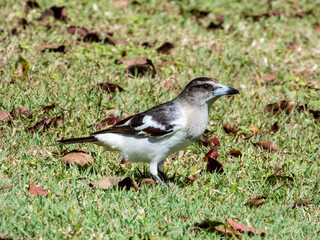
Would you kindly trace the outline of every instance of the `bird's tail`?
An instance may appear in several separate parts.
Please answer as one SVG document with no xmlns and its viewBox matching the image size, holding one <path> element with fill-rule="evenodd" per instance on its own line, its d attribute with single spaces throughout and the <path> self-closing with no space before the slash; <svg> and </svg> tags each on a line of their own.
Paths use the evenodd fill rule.
<svg viewBox="0 0 320 240">
<path fill-rule="evenodd" d="M 98 142 L 98 140 L 94 137 L 96 136 L 90 136 L 86 137 L 77 138 L 67 139 L 63 139 L 56 141 L 59 143 L 56 145 L 68 144 L 83 143 L 94 142 Z"/>
</svg>

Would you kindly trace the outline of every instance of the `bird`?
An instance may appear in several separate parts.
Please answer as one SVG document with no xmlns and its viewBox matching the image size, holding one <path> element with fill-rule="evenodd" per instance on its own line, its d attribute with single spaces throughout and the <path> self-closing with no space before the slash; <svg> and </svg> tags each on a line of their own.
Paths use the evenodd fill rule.
<svg viewBox="0 0 320 240">
<path fill-rule="evenodd" d="M 171 154 L 179 151 L 187 147 L 199 139 L 206 129 L 209 119 L 209 111 L 213 103 L 221 96 L 239 94 L 237 89 L 219 83 L 216 79 L 207 77 L 198 77 L 189 82 L 176 98 L 172 100 L 151 108 L 143 112 L 130 116 L 110 127 L 93 133 L 89 136 L 76 138 L 58 140 L 56 145 L 83 143 L 91 143 L 102 146 L 108 151 L 119 151 L 125 160 L 132 162 L 139 162 L 150 163 L 149 170 L 152 177 L 157 181 L 166 186 L 169 181 L 168 177 L 164 171 L 164 163 L 167 157 Z"/>
</svg>

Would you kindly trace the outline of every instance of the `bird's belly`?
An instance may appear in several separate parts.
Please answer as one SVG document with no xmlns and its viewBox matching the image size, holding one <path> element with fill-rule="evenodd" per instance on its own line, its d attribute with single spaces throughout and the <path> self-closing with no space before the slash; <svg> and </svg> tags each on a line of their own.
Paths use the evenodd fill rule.
<svg viewBox="0 0 320 240">
<path fill-rule="evenodd" d="M 150 138 L 140 137 L 121 135 L 109 133 L 99 136 L 97 140 L 101 141 L 100 145 L 104 146 L 106 150 L 111 151 L 120 151 L 123 156 L 127 161 L 134 162 L 145 162 L 160 161 L 165 159 L 170 154 L 181 150 L 190 145 L 194 142 L 188 139 L 185 131 L 181 131 L 169 136 L 161 138 Z"/>
</svg>

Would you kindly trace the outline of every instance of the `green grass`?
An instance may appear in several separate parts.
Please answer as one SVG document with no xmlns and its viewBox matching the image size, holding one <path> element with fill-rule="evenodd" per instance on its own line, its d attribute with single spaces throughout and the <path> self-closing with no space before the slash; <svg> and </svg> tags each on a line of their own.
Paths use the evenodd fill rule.
<svg viewBox="0 0 320 240">
<path fill-rule="evenodd" d="M 302 18 L 281 16 L 261 19 L 257 22 L 243 17 L 243 13 L 258 14 L 268 11 L 267 3 L 258 1 L 140 1 L 142 5 L 131 5 L 124 9 L 113 8 L 110 1 L 97 1 L 97 11 L 89 0 L 77 1 L 39 1 L 41 9 L 25 12 L 23 3 L 19 1 L 8 1 L 0 4 L 1 17 L 0 48 L 1 69 L 0 76 L 0 110 L 11 111 L 14 106 L 26 106 L 33 115 L 32 120 L 19 115 L 11 124 L 0 123 L 0 186 L 11 186 L 0 191 L 0 235 L 17 239 L 147 239 L 156 236 L 163 236 L 169 239 L 225 239 L 220 235 L 203 231 L 191 233 L 187 227 L 206 219 L 225 221 L 219 209 L 229 218 L 267 232 L 266 239 L 315 239 L 320 233 L 320 192 L 319 188 L 320 164 L 320 124 L 308 111 L 268 115 L 263 112 L 264 105 L 283 99 L 300 104 L 309 103 L 310 108 L 320 111 L 319 84 L 319 54 L 314 54 L 314 49 L 320 49 L 319 33 L 313 27 L 320 14 L 319 1 L 298 1 L 302 11 L 313 9 L 313 13 Z M 208 148 L 197 142 L 180 153 L 176 159 L 167 158 L 168 174 L 177 183 L 172 189 L 166 189 L 161 186 L 143 187 L 139 190 L 104 190 L 88 187 L 91 181 L 114 175 L 134 178 L 149 177 L 147 165 L 139 164 L 120 167 L 117 161 L 119 154 L 104 152 L 102 148 L 91 145 L 73 145 L 62 149 L 81 149 L 92 154 L 96 163 L 84 169 L 65 166 L 60 162 L 61 157 L 51 154 L 60 147 L 44 147 L 62 138 L 87 135 L 96 129 L 86 127 L 107 117 L 106 109 L 122 109 L 121 119 L 126 116 L 125 112 L 136 113 L 171 99 L 193 78 L 199 76 L 213 77 L 221 82 L 238 89 L 242 94 L 229 98 L 225 97 L 218 100 L 210 111 L 211 121 L 208 125 L 208 136 L 217 136 L 221 143 L 218 160 L 224 165 L 224 174 L 206 174 L 206 164 L 202 160 Z M 69 39 L 77 38 L 68 34 L 65 27 L 70 25 L 83 26 L 93 31 L 113 32 L 115 39 L 126 39 L 132 44 L 112 46 L 100 43 L 93 43 L 86 46 L 64 43 Z M 162 61 L 176 62 L 157 69 L 155 79 L 148 76 L 133 78 L 126 76 L 124 66 L 115 64 L 116 58 L 121 57 L 123 51 L 127 58 L 147 56 L 156 64 Z M 45 20 L 49 29 L 36 20 L 43 10 L 54 5 L 65 5 L 68 12 L 68 22 Z M 25 130 L 40 119 L 62 115 L 64 122 L 62 127 L 51 127 L 45 132 L 38 130 L 31 132 Z M 31 64 L 28 74 L 24 79 L 12 79 L 19 53 Z M 94 90 L 95 83 L 111 82 L 120 84 L 126 91 L 113 94 Z M 67 53 L 37 52 L 33 46 L 49 43 L 65 44 Z M 284 175 L 294 176 L 294 182 L 269 183 L 265 179 L 280 167 Z M 10 36 L 7 31 L 14 28 L 18 17 L 24 17 L 34 25 L 21 30 L 19 36 Z M 280 148 L 281 152 L 270 153 L 256 147 L 251 143 L 266 139 Z M 225 14 L 224 30 L 207 30 L 206 27 L 215 15 Z M 271 1 L 273 10 L 285 10 L 287 14 L 296 10 L 293 1 Z M 264 205 L 253 208 L 243 204 L 250 198 L 262 194 L 268 196 Z M 47 196 L 33 196 L 28 193 L 32 177 L 35 184 L 49 191 Z M 155 49 L 166 41 L 174 43 L 175 47 L 169 56 L 158 54 Z M 211 15 L 198 21 L 188 12 L 193 8 L 211 11 Z M 260 77 L 277 71 L 276 85 L 263 85 Z M 241 129 L 236 135 L 224 133 L 221 122 L 228 122 Z M 300 199 L 309 200 L 316 204 L 292 209 L 291 204 Z M 243 134 L 249 134 L 252 126 L 259 126 L 258 135 L 246 141 Z M 294 51 L 287 48 L 285 43 L 294 41 L 301 45 L 301 51 Z M 177 91 L 164 88 L 164 81 L 173 78 Z M 243 158 L 233 158 L 227 154 L 233 148 L 239 148 Z M 40 107 L 54 103 L 58 106 L 49 112 L 40 111 Z M 185 179 L 196 172 L 198 177 L 196 181 L 185 185 Z M 145 48 L 133 43 L 156 42 L 155 47 Z M 280 130 L 276 133 L 269 132 L 274 122 L 279 122 Z M 230 189 L 236 182 L 239 186 L 234 192 Z M 260 239 L 259 235 L 251 239 Z"/>
</svg>

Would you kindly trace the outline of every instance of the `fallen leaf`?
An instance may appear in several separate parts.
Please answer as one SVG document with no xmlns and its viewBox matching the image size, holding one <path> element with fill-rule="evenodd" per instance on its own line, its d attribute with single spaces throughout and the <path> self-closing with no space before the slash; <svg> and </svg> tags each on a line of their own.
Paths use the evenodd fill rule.
<svg viewBox="0 0 320 240">
<path fill-rule="evenodd" d="M 18 59 L 15 64 L 15 72 L 11 75 L 14 77 L 25 77 L 27 75 L 29 68 L 29 62 L 26 60 L 20 55 L 19 55 Z"/>
<path fill-rule="evenodd" d="M 18 18 L 17 20 L 17 24 L 23 28 L 23 29 L 27 29 L 26 28 L 29 24 L 27 20 L 24 18 Z"/>
<path fill-rule="evenodd" d="M 13 119 L 11 113 L 9 111 L 1 110 L 0 111 L 0 121 L 3 121 L 4 123 L 8 123 Z"/>
<path fill-rule="evenodd" d="M 218 157 L 218 152 L 217 148 L 213 147 L 211 147 L 211 148 L 207 154 L 205 155 L 204 159 L 205 163 L 208 159 L 208 158 L 212 158 L 216 160 Z"/>
<path fill-rule="evenodd" d="M 141 76 L 147 74 L 151 74 L 153 78 L 154 77 L 156 73 L 156 70 L 151 60 L 146 57 L 139 57 L 135 58 L 126 60 L 121 58 L 119 58 L 116 60 L 128 66 L 127 68 L 127 72 L 134 76 Z"/>
<path fill-rule="evenodd" d="M 65 47 L 64 45 L 52 44 L 46 44 L 44 45 L 40 45 L 35 47 L 36 50 L 39 51 L 43 52 L 47 51 L 52 52 L 60 52 L 65 53 Z"/>
<path fill-rule="evenodd" d="M 271 74 L 263 76 L 259 79 L 262 81 L 271 81 L 277 78 L 278 77 L 278 73 L 271 73 Z"/>
<path fill-rule="evenodd" d="M 79 165 L 82 167 L 88 164 L 88 165 L 92 165 L 94 162 L 94 160 L 92 156 L 85 152 L 74 150 L 72 151 L 67 153 L 62 157 L 61 162 L 64 164 L 71 165 L 76 166 L 74 165 Z"/>
<path fill-rule="evenodd" d="M 221 146 L 219 141 L 217 137 L 211 137 L 210 139 L 209 137 L 209 142 L 210 142 L 215 145 L 217 146 Z"/>
<path fill-rule="evenodd" d="M 26 6 L 31 9 L 38 8 L 40 8 L 40 6 L 36 1 L 32 1 L 28 0 L 30 1 L 26 1 Z"/>
<path fill-rule="evenodd" d="M 208 219 L 204 220 L 199 223 L 194 223 L 192 227 L 197 228 L 201 228 L 199 229 L 205 230 L 209 232 L 213 232 L 215 229 L 217 227 L 221 225 L 225 225 L 224 223 L 218 220 L 211 220 Z"/>
<path fill-rule="evenodd" d="M 272 126 L 271 131 L 275 133 L 279 131 L 279 129 L 278 122 L 275 122 Z"/>
<path fill-rule="evenodd" d="M 263 195 L 262 195 L 258 196 L 259 197 L 249 199 L 245 204 L 245 205 L 249 205 L 251 207 L 256 207 L 264 204 L 265 203 L 265 199 L 267 199 L 267 197 Z"/>
<path fill-rule="evenodd" d="M 112 6 L 118 8 L 125 8 L 129 6 L 130 5 L 130 1 L 114 1 L 113 3 L 112 1 Z"/>
<path fill-rule="evenodd" d="M 31 115 L 29 111 L 26 107 L 20 106 L 21 107 L 16 107 L 11 111 L 11 115 L 13 116 L 17 116 L 17 114 L 20 114 L 26 116 L 24 117 L 32 118 L 32 113 Z"/>
<path fill-rule="evenodd" d="M 49 192 L 39 187 L 37 187 L 31 180 L 31 186 L 29 190 L 28 191 L 31 195 L 36 196 L 38 194 L 42 196 L 45 195 L 47 195 Z"/>
<path fill-rule="evenodd" d="M 223 128 L 226 133 L 235 133 L 239 131 L 239 129 L 235 128 L 232 124 L 224 122 L 222 122 Z"/>
<path fill-rule="evenodd" d="M 121 119 L 117 117 L 109 117 L 103 120 L 100 123 L 96 124 L 87 126 L 89 127 L 96 126 L 98 128 L 104 128 L 104 127 L 116 124 L 116 123 L 121 121 Z"/>
<path fill-rule="evenodd" d="M 54 109 L 56 106 L 54 103 L 53 104 L 44 106 L 39 109 L 42 111 L 46 111 Z"/>
<path fill-rule="evenodd" d="M 77 34 L 78 36 L 83 37 L 87 36 L 87 35 L 89 32 L 86 28 L 77 26 L 68 26 L 67 29 L 68 33 L 72 35 L 73 35 Z"/>
<path fill-rule="evenodd" d="M 258 133 L 259 129 L 259 127 L 255 126 L 253 126 L 248 129 L 251 130 L 254 136 L 255 135 Z"/>
<path fill-rule="evenodd" d="M 207 27 L 208 30 L 210 30 L 223 29 L 224 17 L 223 15 L 220 15 L 216 16 L 216 21 L 211 21 Z"/>
<path fill-rule="evenodd" d="M 318 32 L 320 33 L 320 24 L 317 22 L 313 24 L 313 29 Z"/>
<path fill-rule="evenodd" d="M 137 183 L 140 188 L 141 185 L 145 185 L 150 186 L 156 184 L 156 183 L 153 179 L 149 178 L 142 178 L 144 179 L 139 179 L 138 178 Z"/>
<path fill-rule="evenodd" d="M 52 17 L 57 20 L 66 20 L 67 16 L 67 11 L 65 7 L 66 6 L 60 6 L 62 7 L 56 6 L 52 6 L 51 8 L 47 9 L 43 12 L 38 20 L 42 20 L 47 17 Z"/>
<path fill-rule="evenodd" d="M 125 188 L 127 190 L 133 188 L 137 190 L 138 188 L 138 186 L 136 182 L 129 177 L 121 177 L 114 176 L 110 177 L 107 177 L 91 183 L 91 185 L 96 186 L 101 189 L 113 189 L 117 187 L 121 188 Z"/>
<path fill-rule="evenodd" d="M 267 18 L 265 19 L 269 18 L 273 16 L 280 17 L 282 15 L 286 16 L 285 15 L 285 11 L 281 10 L 271 10 L 265 13 L 254 15 L 246 14 L 246 13 L 242 16 L 245 18 L 251 18 L 254 22 L 258 21 L 262 18 Z"/>
<path fill-rule="evenodd" d="M 296 42 L 286 42 L 286 44 L 287 48 L 293 51 L 301 51 L 301 46 Z"/>
<path fill-rule="evenodd" d="M 196 181 L 197 180 L 197 176 L 194 174 L 193 174 L 187 178 L 191 181 Z"/>
<path fill-rule="evenodd" d="M 198 19 L 200 19 L 206 17 L 210 14 L 210 11 L 201 10 L 194 8 L 190 10 L 190 13 Z"/>
<path fill-rule="evenodd" d="M 301 206 L 306 206 L 312 204 L 313 204 L 313 202 L 306 200 L 301 199 L 299 200 L 294 203 L 292 208 L 295 208 Z"/>
<path fill-rule="evenodd" d="M 239 149 L 233 148 L 228 154 L 235 157 L 241 157 L 242 155 L 241 151 Z"/>
<path fill-rule="evenodd" d="M 320 118 L 320 111 L 316 110 L 314 110 L 310 109 L 309 112 L 310 113 L 311 113 L 316 120 L 319 120 Z"/>
<path fill-rule="evenodd" d="M 267 177 L 266 181 L 271 182 L 282 181 L 294 181 L 294 179 L 293 178 L 289 176 L 277 175 L 271 175 Z"/>
<path fill-rule="evenodd" d="M 171 65 L 175 63 L 174 61 L 161 61 L 163 62 L 159 62 L 157 65 L 157 66 L 162 67 L 169 65 Z"/>
<path fill-rule="evenodd" d="M 222 173 L 224 172 L 223 167 L 223 165 L 219 162 L 216 160 L 212 158 L 208 158 L 207 168 L 207 172 L 210 173 L 215 173 L 213 172 Z"/>
<path fill-rule="evenodd" d="M 265 150 L 270 151 L 279 152 L 280 150 L 277 146 L 273 145 L 268 141 L 259 141 L 261 142 L 253 143 L 254 147 L 255 146 L 263 148 Z"/>
<path fill-rule="evenodd" d="M 0 190 L 3 190 L 12 188 L 12 186 L 0 186 Z"/>
<path fill-rule="evenodd" d="M 159 47 L 155 50 L 159 53 L 165 54 L 168 55 L 172 52 L 171 51 L 174 47 L 174 45 L 173 44 L 169 42 L 166 42 L 164 43 Z"/>
<path fill-rule="evenodd" d="M 227 227 L 217 227 L 216 226 L 215 231 L 223 235 L 224 236 L 231 238 L 235 236 L 236 237 L 240 239 L 241 237 L 242 239 L 242 234 L 238 231 L 235 229 Z"/>
<path fill-rule="evenodd" d="M 187 220 L 191 219 L 190 218 L 184 215 L 180 216 L 183 218 L 181 219 Z"/>
<path fill-rule="evenodd" d="M 288 115 L 292 112 L 294 105 L 285 100 L 279 100 L 275 103 L 266 105 L 264 108 L 264 112 L 267 113 L 273 112 L 274 115 L 280 111 L 286 111 L 286 115 L 287 113 Z"/>
<path fill-rule="evenodd" d="M 47 130 L 52 126 L 56 127 L 60 127 L 63 126 L 63 121 L 61 117 L 59 116 L 57 117 L 56 117 L 40 120 L 34 125 L 30 127 L 27 128 L 28 131 L 36 130 L 37 129 L 42 129 L 40 130 L 45 131 Z"/>
<path fill-rule="evenodd" d="M 235 222 L 228 218 L 225 218 L 228 223 L 230 226 L 232 228 L 242 232 L 248 232 L 248 234 L 259 234 L 264 237 L 266 234 L 266 233 L 258 229 L 251 227 L 245 225 L 240 223 Z"/>
<path fill-rule="evenodd" d="M 224 172 L 222 164 L 216 160 L 218 157 L 218 150 L 214 147 L 212 147 L 209 152 L 205 155 L 204 160 L 206 163 L 207 161 L 207 171 L 208 173 L 212 173 L 216 172 L 218 173 L 222 173 Z"/>
<path fill-rule="evenodd" d="M 116 90 L 123 91 L 125 90 L 119 85 L 114 83 L 102 82 L 104 83 L 100 83 L 95 86 L 95 89 L 98 89 L 99 88 L 104 90 L 108 92 L 108 93 L 112 93 L 116 91 Z"/>
</svg>

